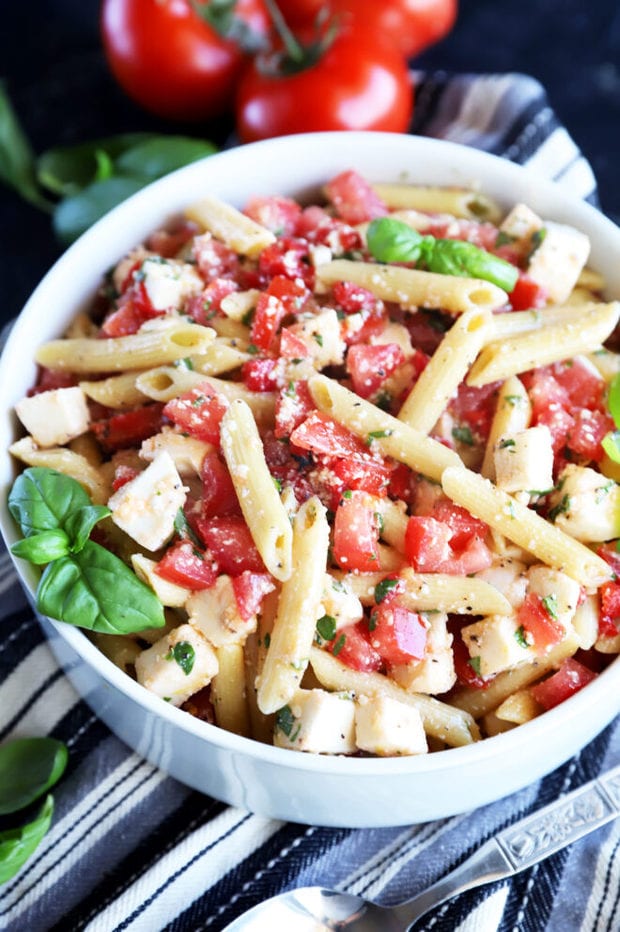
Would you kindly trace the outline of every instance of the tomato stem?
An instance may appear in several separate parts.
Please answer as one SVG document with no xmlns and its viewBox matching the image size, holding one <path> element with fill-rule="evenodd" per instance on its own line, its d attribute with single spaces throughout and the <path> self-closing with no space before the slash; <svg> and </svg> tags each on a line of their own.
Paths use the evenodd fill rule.
<svg viewBox="0 0 620 932">
<path fill-rule="evenodd" d="M 291 61 L 297 64 L 301 64 L 305 56 L 303 47 L 298 41 L 286 22 L 275 0 L 265 0 L 265 4 L 274 27 L 286 50 L 287 55 Z"/>
</svg>

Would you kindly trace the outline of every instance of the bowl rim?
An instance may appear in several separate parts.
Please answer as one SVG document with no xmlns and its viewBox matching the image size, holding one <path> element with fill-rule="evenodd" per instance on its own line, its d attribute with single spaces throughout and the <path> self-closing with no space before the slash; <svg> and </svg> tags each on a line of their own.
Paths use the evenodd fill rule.
<svg viewBox="0 0 620 932">
<path fill-rule="evenodd" d="M 481 763 L 503 752 L 512 752 L 560 726 L 569 729 L 571 721 L 584 715 L 596 703 L 611 701 L 615 680 L 620 686 L 620 657 L 616 658 L 593 682 L 562 704 L 533 720 L 508 731 L 466 746 L 450 748 L 424 755 L 395 758 L 353 758 L 345 756 L 308 754 L 277 747 L 235 734 L 200 720 L 165 702 L 141 686 L 108 659 L 80 629 L 49 619 L 56 633 L 99 675 L 151 714 L 218 748 L 290 769 L 350 776 L 383 776 L 434 772 L 476 761 Z M 485 166 L 499 167 L 508 190 L 512 179 L 531 178 L 537 189 L 537 199 L 561 200 L 576 224 L 583 222 L 596 228 L 602 238 L 610 236 L 620 241 L 620 229 L 598 209 L 561 188 L 558 183 L 528 171 L 527 167 L 506 160 L 499 156 L 455 142 L 418 136 L 363 131 L 329 132 L 303 133 L 237 146 L 204 158 L 151 183 L 114 208 L 98 221 L 60 256 L 37 285 L 16 320 L 0 357 L 0 394 L 4 379 L 5 359 L 28 326 L 31 317 L 36 318 L 41 297 L 53 284 L 57 276 L 96 244 L 104 231 L 112 230 L 132 212 L 157 203 L 160 218 L 179 208 L 175 193 L 180 179 L 200 178 L 206 167 L 228 162 L 242 164 L 263 150 L 304 150 L 309 144 L 336 148 L 346 139 L 347 147 L 367 146 L 396 148 L 409 156 L 417 149 L 422 152 L 441 152 L 441 160 L 458 159 L 466 171 L 483 177 Z M 8 545 L 18 537 L 4 503 L 0 506 L 0 529 Z M 22 586 L 33 596 L 33 575 L 12 556 Z"/>
</svg>

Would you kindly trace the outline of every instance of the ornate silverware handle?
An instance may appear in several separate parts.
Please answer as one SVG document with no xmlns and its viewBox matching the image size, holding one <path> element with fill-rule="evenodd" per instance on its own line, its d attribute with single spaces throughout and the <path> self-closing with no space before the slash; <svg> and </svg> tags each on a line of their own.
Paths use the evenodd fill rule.
<svg viewBox="0 0 620 932">
<path fill-rule="evenodd" d="M 620 766 L 617 766 L 598 779 L 594 780 L 527 817 L 515 825 L 496 834 L 496 840 L 515 871 L 523 870 L 564 847 L 620 815 Z"/>
</svg>

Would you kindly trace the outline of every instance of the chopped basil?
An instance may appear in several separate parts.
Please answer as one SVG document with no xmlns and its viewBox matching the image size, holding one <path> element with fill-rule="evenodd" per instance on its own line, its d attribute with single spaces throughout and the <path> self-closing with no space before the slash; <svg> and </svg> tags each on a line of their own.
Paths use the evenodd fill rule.
<svg viewBox="0 0 620 932">
<path fill-rule="evenodd" d="M 367 436 L 367 445 L 371 444 L 373 440 L 390 437 L 393 432 L 391 429 L 384 429 L 370 432 Z"/>
<path fill-rule="evenodd" d="M 321 347 L 323 347 L 324 343 L 323 336 L 319 333 L 314 332 L 312 335 L 317 344 Z"/>
<path fill-rule="evenodd" d="M 515 638 L 517 642 L 521 647 L 526 648 L 529 646 L 526 636 L 525 630 L 522 624 L 515 632 Z"/>
<path fill-rule="evenodd" d="M 542 603 L 550 617 L 555 620 L 559 619 L 558 618 L 558 608 L 557 597 L 553 594 L 551 594 L 542 598 Z"/>
<path fill-rule="evenodd" d="M 332 641 L 336 634 L 336 619 L 332 616 L 326 614 L 317 620 L 316 625 L 317 640 L 321 643 L 324 641 Z"/>
<path fill-rule="evenodd" d="M 501 449 L 515 447 L 516 443 L 514 439 L 510 439 L 506 438 L 499 441 L 498 448 Z"/>
<path fill-rule="evenodd" d="M 269 649 L 271 641 L 271 635 L 268 631 L 264 636 L 263 642 L 266 649 Z"/>
<path fill-rule="evenodd" d="M 276 727 L 286 735 L 290 740 L 294 740 L 299 730 L 299 726 L 295 717 L 291 709 L 288 705 L 284 705 L 276 714 Z M 296 725 L 297 725 L 297 730 L 293 737 L 293 733 Z"/>
<path fill-rule="evenodd" d="M 350 490 L 345 490 L 343 493 L 342 497 L 345 499 L 351 499 L 352 497 L 352 491 Z"/>
<path fill-rule="evenodd" d="M 186 641 L 179 641 L 170 649 L 165 659 L 171 661 L 175 661 L 187 677 L 190 674 L 193 668 L 195 660 L 195 651 L 192 645 Z"/>
<path fill-rule="evenodd" d="M 346 639 L 346 635 L 342 634 L 340 636 L 334 645 L 332 651 L 333 656 L 338 656 L 344 646 Z"/>
<path fill-rule="evenodd" d="M 454 439 L 466 445 L 473 446 L 474 444 L 474 439 L 470 428 L 465 425 L 458 425 L 452 428 L 452 435 Z"/>
<path fill-rule="evenodd" d="M 380 604 L 385 599 L 389 593 L 391 591 L 399 585 L 399 579 L 387 578 L 379 582 L 375 587 L 374 595 L 376 604 Z"/>
<path fill-rule="evenodd" d="M 564 494 L 560 502 L 549 510 L 548 517 L 549 521 L 554 522 L 560 514 L 568 513 L 571 505 L 570 497 L 568 494 Z"/>
<path fill-rule="evenodd" d="M 502 246 L 511 244 L 516 241 L 516 237 L 504 231 L 500 230 L 497 235 L 495 242 L 495 248 L 498 248 Z"/>
<path fill-rule="evenodd" d="M 367 625 L 369 632 L 373 632 L 376 628 L 378 623 L 378 614 L 376 611 L 372 611 L 368 619 Z"/>
<path fill-rule="evenodd" d="M 524 397 L 520 395 L 505 395 L 503 400 L 512 406 L 521 405 L 524 401 Z"/>
<path fill-rule="evenodd" d="M 248 327 L 251 325 L 254 316 L 255 310 L 254 308 L 250 308 L 242 317 L 241 320 L 242 324 Z"/>
<path fill-rule="evenodd" d="M 201 542 L 191 527 L 182 508 L 179 508 L 174 520 L 174 528 L 176 532 L 181 538 L 189 540 L 197 547 L 202 547 Z"/>
<path fill-rule="evenodd" d="M 259 353 L 259 349 L 258 348 L 254 343 L 250 343 L 247 348 L 247 352 L 252 355 L 255 355 Z"/>
<path fill-rule="evenodd" d="M 481 674 L 481 658 L 479 655 L 470 658 L 468 662 L 470 666 L 479 677 Z"/>
</svg>

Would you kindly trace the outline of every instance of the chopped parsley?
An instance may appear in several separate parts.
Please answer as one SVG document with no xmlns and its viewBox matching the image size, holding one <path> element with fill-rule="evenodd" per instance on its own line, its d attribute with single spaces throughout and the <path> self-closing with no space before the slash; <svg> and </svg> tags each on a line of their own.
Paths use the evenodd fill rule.
<svg viewBox="0 0 620 932">
<path fill-rule="evenodd" d="M 548 517 L 549 521 L 554 522 L 560 514 L 568 513 L 571 503 L 569 494 L 564 494 L 560 502 L 549 510 Z"/>
<path fill-rule="evenodd" d="M 521 647 L 526 648 L 529 646 L 526 636 L 525 630 L 522 624 L 515 632 L 515 638 L 517 642 Z"/>
<path fill-rule="evenodd" d="M 477 676 L 481 676 L 481 658 L 479 655 L 470 658 L 468 662 L 471 668 L 473 669 Z"/>
<path fill-rule="evenodd" d="M 558 620 L 558 608 L 557 597 L 553 594 L 549 594 L 551 595 L 546 596 L 541 600 L 544 607 L 550 617 L 554 620 Z"/>
<path fill-rule="evenodd" d="M 512 448 L 516 446 L 515 440 L 507 438 L 499 441 L 498 446 L 499 449 Z"/>
<path fill-rule="evenodd" d="M 333 647 L 332 652 L 333 656 L 338 656 L 344 646 L 346 639 L 346 635 L 342 634 L 335 643 Z"/>
<path fill-rule="evenodd" d="M 323 336 L 319 333 L 314 332 L 312 335 L 317 344 L 321 347 L 323 347 L 324 343 Z"/>
<path fill-rule="evenodd" d="M 458 425 L 452 428 L 452 435 L 455 440 L 469 446 L 474 446 L 474 439 L 470 428 L 465 425 Z"/>
<path fill-rule="evenodd" d="M 336 634 L 336 619 L 332 616 L 326 614 L 317 620 L 316 625 L 316 630 L 317 640 L 319 644 L 323 643 L 325 641 L 332 641 Z"/>
<path fill-rule="evenodd" d="M 290 741 L 294 741 L 298 737 L 301 727 L 294 715 L 290 707 L 286 705 L 277 712 L 276 719 L 276 727 L 286 735 Z"/>
<path fill-rule="evenodd" d="M 391 429 L 381 429 L 383 430 L 371 431 L 367 436 L 367 445 L 370 446 L 373 440 L 390 437 L 393 432 Z"/>
<path fill-rule="evenodd" d="M 195 660 L 195 651 L 192 645 L 187 641 L 179 641 L 172 647 L 166 655 L 165 659 L 169 661 L 175 661 L 187 677 L 190 674 L 193 668 Z"/>
<path fill-rule="evenodd" d="M 397 587 L 399 583 L 399 579 L 387 578 L 379 582 L 375 587 L 374 595 L 376 604 L 379 604 L 386 598 L 390 591 Z"/>
</svg>

